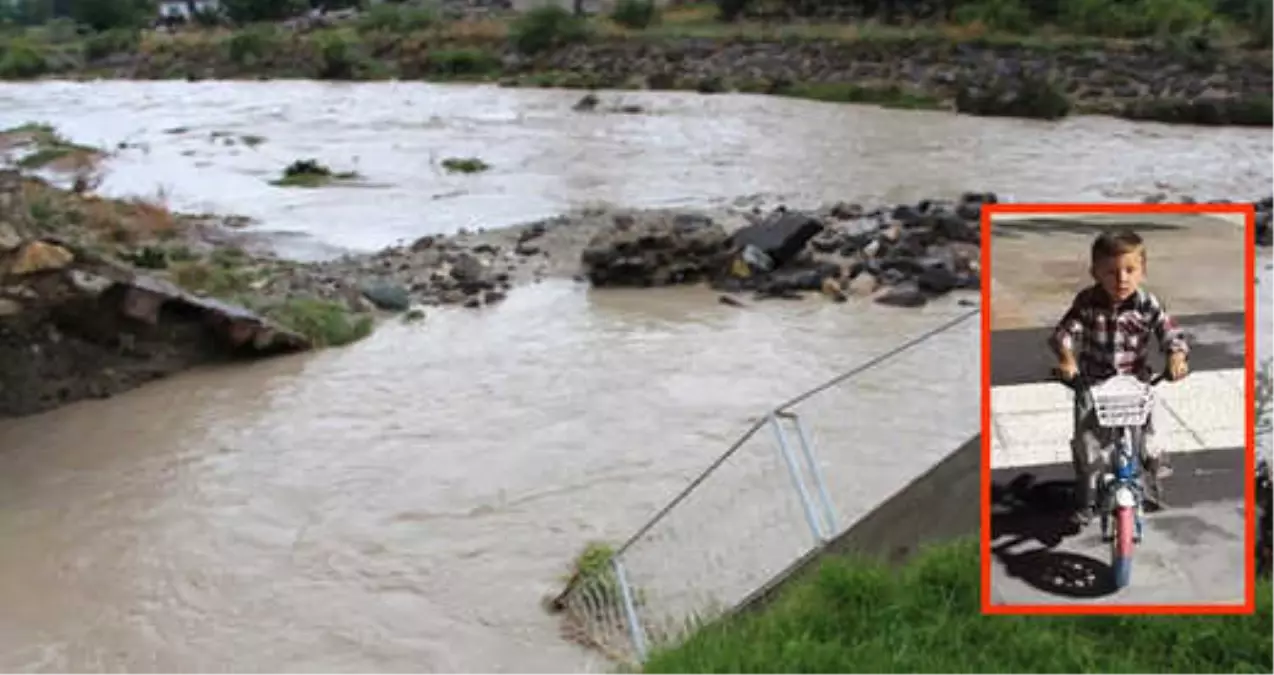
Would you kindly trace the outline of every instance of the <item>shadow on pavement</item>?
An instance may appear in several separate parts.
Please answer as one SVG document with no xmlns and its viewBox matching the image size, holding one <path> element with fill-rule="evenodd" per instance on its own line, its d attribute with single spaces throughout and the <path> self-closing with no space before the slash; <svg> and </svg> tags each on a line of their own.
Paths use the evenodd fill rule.
<svg viewBox="0 0 1274 675">
<path fill-rule="evenodd" d="M 1022 473 L 1006 484 L 992 483 L 991 550 L 1008 575 L 1044 592 L 1072 598 L 1097 598 L 1115 593 L 1113 570 L 1106 563 L 1076 552 L 1053 550 L 1066 538 L 1079 533 L 1079 528 L 1069 520 L 1072 510 L 1074 481 L 1059 480 L 1036 482 L 1034 474 Z"/>
</svg>

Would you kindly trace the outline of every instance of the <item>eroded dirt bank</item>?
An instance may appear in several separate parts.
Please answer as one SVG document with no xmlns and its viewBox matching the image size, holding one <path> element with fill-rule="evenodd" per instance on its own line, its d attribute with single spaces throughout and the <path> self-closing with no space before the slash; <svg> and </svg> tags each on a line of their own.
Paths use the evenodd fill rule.
<svg viewBox="0 0 1274 675">
<path fill-rule="evenodd" d="M 843 36 L 793 33 L 787 39 L 731 32 L 727 26 L 700 37 L 638 33 L 558 40 L 553 47 L 527 54 L 508 35 L 508 22 L 460 22 L 413 33 L 258 28 L 237 32 L 195 32 L 172 36 L 153 34 L 119 51 L 67 58 L 75 51 L 59 50 L 41 69 L 56 77 L 100 77 L 138 79 L 210 79 L 281 78 L 368 80 L 372 79 L 498 81 L 506 85 L 770 93 L 826 100 L 872 102 L 911 108 L 955 109 L 975 114 L 1054 118 L 1073 112 L 1107 114 L 1133 119 L 1204 124 L 1271 125 L 1272 69 L 1269 49 L 1195 45 L 1184 39 L 1173 42 L 1136 42 L 1069 38 L 994 40 L 975 35 L 856 31 L 846 26 Z"/>
</svg>

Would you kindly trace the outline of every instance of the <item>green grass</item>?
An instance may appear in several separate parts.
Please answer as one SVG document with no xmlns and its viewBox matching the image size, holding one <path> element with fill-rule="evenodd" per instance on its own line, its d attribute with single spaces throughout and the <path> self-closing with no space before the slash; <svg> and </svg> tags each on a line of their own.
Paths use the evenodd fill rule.
<svg viewBox="0 0 1274 675">
<path fill-rule="evenodd" d="M 355 179 L 360 176 L 355 172 L 335 172 L 314 160 L 308 159 L 295 161 L 285 169 L 282 176 L 278 179 L 271 181 L 271 185 L 282 187 L 293 187 L 314 188 L 324 186 L 338 180 L 346 180 Z"/>
<path fill-rule="evenodd" d="M 490 169 L 490 165 L 482 160 L 474 157 L 462 158 L 451 157 L 442 160 L 441 165 L 448 173 L 476 173 L 485 171 Z"/>
<path fill-rule="evenodd" d="M 842 558 L 827 560 L 811 577 L 798 581 L 772 605 L 756 614 L 737 617 L 706 627 L 677 648 L 654 652 L 644 668 L 649 673 L 765 673 L 769 672 L 832 673 L 990 673 L 994 672 L 1061 673 L 1137 673 L 1271 672 L 1271 586 L 1269 580 L 1260 581 L 1256 616 L 1119 616 L 1097 617 L 981 616 L 979 601 L 979 553 L 975 540 L 931 548 L 901 570 Z"/>
<path fill-rule="evenodd" d="M 341 346 L 360 340 L 371 333 L 373 326 L 372 317 L 362 314 L 353 314 L 341 303 L 311 298 L 296 298 L 266 309 L 265 314 L 282 325 L 307 337 L 318 347 L 334 347 Z"/>
<path fill-rule="evenodd" d="M 29 147 L 32 151 L 16 163 L 23 169 L 38 169 L 71 155 L 80 154 L 91 160 L 100 156 L 100 151 L 95 148 L 74 143 L 59 134 L 54 127 L 43 123 L 32 122 L 0 131 L 0 145 L 9 144 Z"/>
</svg>

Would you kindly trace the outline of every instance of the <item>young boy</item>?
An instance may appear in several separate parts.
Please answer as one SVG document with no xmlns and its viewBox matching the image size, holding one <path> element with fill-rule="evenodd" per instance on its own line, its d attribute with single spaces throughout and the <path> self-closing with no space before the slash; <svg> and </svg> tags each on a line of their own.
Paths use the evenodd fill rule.
<svg viewBox="0 0 1274 675">
<path fill-rule="evenodd" d="M 1055 329 L 1049 343 L 1058 358 L 1058 373 L 1067 382 L 1080 375 L 1093 385 L 1117 374 L 1131 374 L 1145 381 L 1150 375 L 1146 361 L 1152 333 L 1167 358 L 1167 377 L 1172 380 L 1180 379 L 1188 373 L 1187 357 L 1189 349 L 1183 331 L 1178 327 L 1157 297 L 1141 287 L 1147 264 L 1145 244 L 1140 236 L 1129 230 L 1102 234 L 1092 244 L 1090 273 L 1096 283 L 1077 294 L 1072 305 Z M 1090 522 L 1094 514 L 1097 482 L 1104 460 L 1095 412 L 1085 397 L 1075 396 L 1072 454 L 1077 481 L 1075 522 L 1081 526 Z M 1152 497 L 1158 500 L 1158 478 L 1167 474 L 1160 449 L 1155 445 L 1152 419 L 1147 419 L 1142 460 Z"/>
</svg>

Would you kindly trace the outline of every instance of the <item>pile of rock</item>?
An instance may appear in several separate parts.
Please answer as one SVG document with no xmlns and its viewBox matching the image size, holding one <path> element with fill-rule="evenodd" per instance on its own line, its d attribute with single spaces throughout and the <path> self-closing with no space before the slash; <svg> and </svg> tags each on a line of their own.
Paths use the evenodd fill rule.
<svg viewBox="0 0 1274 675">
<path fill-rule="evenodd" d="M 618 214 L 613 217 L 613 225 L 597 233 L 580 256 L 585 275 L 594 286 L 632 286 L 645 287 L 697 282 L 714 278 L 728 259 L 730 238 L 724 228 L 707 216 L 692 214 L 669 214 L 661 212 L 649 212 L 641 214 Z"/>
<path fill-rule="evenodd" d="M 819 213 L 804 213 L 779 207 L 768 214 L 753 212 L 747 225 L 728 235 L 723 227 L 705 216 L 617 217 L 614 224 L 595 235 L 581 257 L 585 275 L 595 286 L 651 286 L 705 281 L 728 293 L 753 292 L 757 298 L 800 297 L 801 291 L 819 291 L 841 302 L 852 294 L 872 296 L 879 303 L 898 306 L 916 306 L 957 289 L 978 290 L 981 281 L 978 267 L 981 205 L 996 201 L 993 194 L 969 193 L 956 202 L 923 201 L 919 203 L 869 211 L 855 204 L 839 204 Z"/>
<path fill-rule="evenodd" d="M 297 267 L 289 274 L 279 276 L 269 281 L 271 292 L 286 294 L 312 294 L 323 298 L 342 300 L 356 306 L 369 304 L 376 308 L 389 311 L 403 311 L 413 304 L 430 306 L 459 305 L 474 309 L 503 301 L 514 282 L 513 275 L 522 259 L 539 254 L 534 241 L 546 231 L 542 223 L 521 230 L 510 246 L 503 246 L 484 239 L 476 243 L 467 242 L 465 234 L 448 237 L 432 235 L 419 238 L 410 245 L 391 247 L 369 256 L 347 256 L 340 259 Z"/>
</svg>

